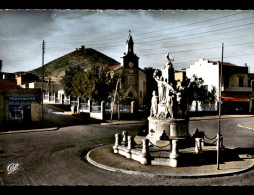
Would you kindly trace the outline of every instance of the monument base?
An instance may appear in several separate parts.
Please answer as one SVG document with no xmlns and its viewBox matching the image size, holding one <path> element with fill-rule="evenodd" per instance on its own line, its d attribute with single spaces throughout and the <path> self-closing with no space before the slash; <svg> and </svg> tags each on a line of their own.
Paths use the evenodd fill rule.
<svg viewBox="0 0 254 195">
<path fill-rule="evenodd" d="M 186 139 L 188 136 L 188 120 L 184 119 L 169 119 L 153 117 L 148 117 L 149 125 L 149 129 L 148 133 L 146 137 L 151 142 L 156 145 L 156 142 L 157 144 L 159 140 L 166 140 Z"/>
</svg>

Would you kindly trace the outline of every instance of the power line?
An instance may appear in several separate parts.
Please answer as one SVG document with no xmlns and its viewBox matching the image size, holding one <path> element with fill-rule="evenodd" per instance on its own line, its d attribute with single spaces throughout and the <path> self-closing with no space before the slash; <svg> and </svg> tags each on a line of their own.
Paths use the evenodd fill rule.
<svg viewBox="0 0 254 195">
<path fill-rule="evenodd" d="M 197 28 L 194 28 L 185 30 L 172 33 L 160 35 L 158 35 L 150 37 L 146 37 L 146 39 L 149 38 L 159 37 L 164 36 L 170 35 L 177 34 L 184 32 L 186 32 L 200 29 L 207 28 L 214 26 L 225 24 L 226 24 L 239 21 L 242 20 L 244 20 L 249 19 L 254 17 L 252 16 L 247 18 L 243 18 L 236 20 L 228 21 L 217 24 L 214 24 L 210 25 Z M 145 38 L 138 38 L 140 39 L 135 39 L 138 40 L 143 39 Z"/>
<path fill-rule="evenodd" d="M 227 38 L 217 39 L 209 41 L 196 42 L 192 43 L 186 43 L 179 45 L 170 45 L 170 48 L 175 47 L 185 46 L 190 45 L 194 45 L 206 43 L 206 44 L 210 42 L 225 40 L 236 38 L 240 37 L 241 38 L 245 38 L 249 36 L 253 36 L 254 34 L 250 34 L 248 35 L 244 35 L 231 37 Z M 153 50 L 160 49 L 164 49 L 169 47 L 159 47 L 157 48 L 153 48 Z M 136 49 L 136 51 L 138 51 L 151 50 L 151 48 L 147 49 Z"/>
<path fill-rule="evenodd" d="M 179 28 L 192 25 L 201 23 L 210 21 L 223 18 L 231 16 L 240 14 L 245 13 L 250 11 L 243 11 L 243 12 L 231 14 L 226 16 L 222 16 L 217 18 L 214 18 L 198 22 L 188 24 L 175 27 L 171 28 L 173 27 L 169 28 L 160 30 L 147 32 L 145 33 L 133 34 L 137 36 L 141 35 L 148 34 L 156 32 L 159 32 L 167 30 L 171 30 L 177 28 Z"/>
<path fill-rule="evenodd" d="M 245 13 L 250 12 L 248 11 L 241 11 L 243 12 L 239 12 L 231 14 L 224 16 L 222 16 L 214 18 L 201 21 L 187 24 L 179 26 L 167 28 L 166 29 L 162 29 L 154 31 L 151 31 L 143 33 L 136 33 L 135 35 L 135 33 L 132 35 L 138 36 L 145 35 L 143 34 L 148 34 L 170 30 L 184 27 L 193 25 L 202 23 L 210 21 L 224 18 Z M 104 38 L 107 36 L 103 35 L 105 36 L 101 39 L 85 41 L 84 40 L 80 41 L 72 42 L 67 42 L 70 43 L 82 43 L 80 42 L 85 43 L 83 42 L 90 43 L 99 42 L 113 40 L 125 38 L 127 36 L 123 36 L 114 38 Z M 143 39 L 144 39 L 144 37 L 140 38 Z"/>
<path fill-rule="evenodd" d="M 193 25 L 196 24 L 198 24 L 210 21 L 219 19 L 228 17 L 245 13 L 250 11 L 243 11 L 243 12 L 231 14 L 226 16 L 223 16 L 206 20 L 201 21 L 197 22 L 191 23 L 188 24 L 175 27 L 171 27 L 166 29 L 162 29 L 154 31 L 147 32 L 143 33 L 139 33 L 135 34 L 135 33 L 132 35 L 138 36 L 146 34 L 152 34 L 150 33 L 160 32 L 164 31 L 169 30 L 180 28 Z M 121 37 L 110 38 L 106 39 L 104 34 L 104 37 L 101 39 L 93 40 L 89 40 L 85 41 L 85 40 L 78 41 L 64 42 L 67 43 L 95 43 L 103 43 L 103 41 L 107 41 L 119 39 L 125 38 L 125 36 Z M 140 38 L 143 39 L 144 39 L 144 37 Z M 240 19 L 238 20 L 242 20 L 244 19 Z M 217 25 L 219 24 L 214 24 Z M 200 27 L 203 28 L 205 27 Z M 115 42 L 118 43 L 120 42 Z"/>
</svg>

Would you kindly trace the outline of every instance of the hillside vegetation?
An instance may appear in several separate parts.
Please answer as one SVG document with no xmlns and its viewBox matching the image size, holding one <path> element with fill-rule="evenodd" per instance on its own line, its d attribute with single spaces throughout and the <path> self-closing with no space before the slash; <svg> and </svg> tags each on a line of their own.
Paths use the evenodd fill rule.
<svg viewBox="0 0 254 195">
<path fill-rule="evenodd" d="M 120 63 L 113 59 L 91 48 L 80 48 L 59 58 L 48 63 L 44 65 L 44 76 L 47 77 L 51 77 L 53 81 L 54 80 L 58 80 L 62 78 L 65 74 L 65 70 L 69 68 L 70 67 L 74 67 L 78 65 L 83 69 L 85 69 L 89 68 L 93 65 L 100 67 L 110 66 L 120 64 Z M 37 68 L 31 71 L 30 72 L 41 77 L 42 73 L 42 67 Z"/>
</svg>

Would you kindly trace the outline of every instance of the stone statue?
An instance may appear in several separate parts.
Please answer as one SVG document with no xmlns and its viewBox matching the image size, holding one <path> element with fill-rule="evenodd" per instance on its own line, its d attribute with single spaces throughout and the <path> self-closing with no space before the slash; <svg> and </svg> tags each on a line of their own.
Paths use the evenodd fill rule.
<svg viewBox="0 0 254 195">
<path fill-rule="evenodd" d="M 167 116 L 169 113 L 170 118 L 174 118 L 173 111 L 173 104 L 174 106 L 173 101 L 173 95 L 167 95 L 166 100 Z"/>
<path fill-rule="evenodd" d="M 169 56 L 169 53 L 167 53 L 166 58 L 168 61 L 165 66 L 163 70 L 162 69 L 162 74 L 165 82 L 169 84 L 170 83 L 174 83 L 175 81 L 174 74 L 174 70 L 173 66 L 171 62 L 172 60 L 173 62 L 174 58 Z"/>
<path fill-rule="evenodd" d="M 176 90 L 173 88 L 173 84 L 171 83 L 167 84 L 169 83 L 164 83 L 164 84 L 166 87 L 166 96 L 169 95 L 170 92 L 174 94 L 177 94 Z"/>
<path fill-rule="evenodd" d="M 150 116 L 152 117 L 156 117 L 158 112 L 158 96 L 156 95 L 156 91 L 153 91 L 151 103 Z"/>
<path fill-rule="evenodd" d="M 158 89 L 159 102 L 161 102 L 165 99 L 164 96 L 165 93 L 164 92 L 165 87 L 162 75 L 159 79 L 159 77 L 154 75 L 154 78 L 157 83 Z"/>
<path fill-rule="evenodd" d="M 151 117 L 156 117 L 165 118 L 170 117 L 171 119 L 176 118 L 180 118 L 184 117 L 187 112 L 186 99 L 185 88 L 182 82 L 180 87 L 176 88 L 176 83 L 174 75 L 174 70 L 173 66 L 171 62 L 175 59 L 174 58 L 169 56 L 169 53 L 166 54 L 166 58 L 168 61 L 165 67 L 162 71 L 162 75 L 160 77 L 158 70 L 156 69 L 153 74 L 153 77 L 157 83 L 158 87 L 158 96 L 155 95 L 155 90 L 153 93 L 151 109 L 150 114 Z"/>
<path fill-rule="evenodd" d="M 171 56 L 169 56 L 169 51 L 166 55 L 166 59 L 168 60 L 167 65 L 171 65 L 172 66 L 171 60 L 172 61 L 174 61 L 174 58 Z"/>
</svg>

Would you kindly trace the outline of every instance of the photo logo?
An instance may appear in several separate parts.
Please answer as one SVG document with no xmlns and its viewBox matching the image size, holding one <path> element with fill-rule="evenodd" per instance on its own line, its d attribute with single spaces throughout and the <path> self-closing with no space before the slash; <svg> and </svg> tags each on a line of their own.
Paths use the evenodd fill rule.
<svg viewBox="0 0 254 195">
<path fill-rule="evenodd" d="M 7 166 L 7 171 L 9 175 L 11 173 L 18 169 L 19 165 L 19 163 L 12 163 Z"/>
</svg>

